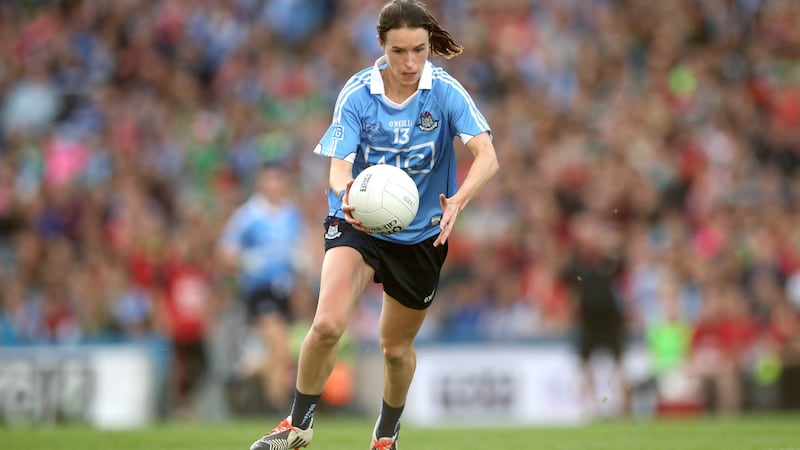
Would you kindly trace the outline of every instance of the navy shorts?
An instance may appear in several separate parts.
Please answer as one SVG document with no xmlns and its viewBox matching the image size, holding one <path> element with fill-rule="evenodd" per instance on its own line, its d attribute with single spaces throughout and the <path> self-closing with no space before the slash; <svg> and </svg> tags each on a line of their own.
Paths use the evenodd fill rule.
<svg viewBox="0 0 800 450">
<path fill-rule="evenodd" d="M 275 286 L 265 286 L 246 293 L 244 297 L 246 306 L 247 319 L 251 321 L 266 315 L 277 314 L 283 316 L 287 321 L 291 319 L 290 303 L 291 293 L 284 288 L 279 288 Z"/>
<path fill-rule="evenodd" d="M 373 282 L 383 284 L 384 292 L 396 299 L 403 305 L 413 309 L 422 310 L 428 308 L 433 300 L 440 277 L 440 273 L 448 252 L 447 243 L 434 248 L 435 236 L 417 244 L 399 244 L 380 239 L 355 229 L 343 219 L 330 216 L 324 220 L 325 234 L 325 250 L 343 246 L 354 248 L 361 254 L 366 263 L 375 270 Z"/>
</svg>

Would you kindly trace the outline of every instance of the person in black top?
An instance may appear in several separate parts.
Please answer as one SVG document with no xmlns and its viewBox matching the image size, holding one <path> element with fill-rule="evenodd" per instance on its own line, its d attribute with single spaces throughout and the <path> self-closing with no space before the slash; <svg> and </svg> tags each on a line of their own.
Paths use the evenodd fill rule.
<svg viewBox="0 0 800 450">
<path fill-rule="evenodd" d="M 591 358 L 594 353 L 603 350 L 607 351 L 614 360 L 615 386 L 622 398 L 621 406 L 627 410 L 625 379 L 622 363 L 626 330 L 623 307 L 618 294 L 617 283 L 624 267 L 619 244 L 621 238 L 610 222 L 595 214 L 586 212 L 575 216 L 572 229 L 574 242 L 573 250 L 566 263 L 562 275 L 570 288 L 574 306 L 577 336 L 577 349 L 582 367 L 583 391 L 590 408 L 594 409 L 595 385 Z"/>
</svg>

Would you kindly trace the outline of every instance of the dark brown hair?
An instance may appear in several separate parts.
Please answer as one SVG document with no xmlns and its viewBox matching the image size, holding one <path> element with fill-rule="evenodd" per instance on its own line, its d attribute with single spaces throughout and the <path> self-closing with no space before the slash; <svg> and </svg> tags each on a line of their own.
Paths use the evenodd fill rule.
<svg viewBox="0 0 800 450">
<path fill-rule="evenodd" d="M 450 34 L 440 26 L 436 19 L 431 15 L 424 3 L 414 0 L 394 0 L 384 5 L 379 15 L 377 25 L 378 36 L 382 42 L 386 42 L 386 33 L 393 29 L 404 28 L 422 28 L 428 31 L 430 40 L 431 52 L 448 59 L 461 53 L 463 48 L 460 44 L 456 43 Z"/>
</svg>

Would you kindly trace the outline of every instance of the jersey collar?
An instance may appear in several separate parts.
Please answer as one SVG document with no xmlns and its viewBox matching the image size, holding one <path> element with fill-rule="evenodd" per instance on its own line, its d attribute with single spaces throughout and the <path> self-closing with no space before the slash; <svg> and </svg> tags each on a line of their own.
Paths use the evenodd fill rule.
<svg viewBox="0 0 800 450">
<path fill-rule="evenodd" d="M 386 63 L 386 56 L 382 55 L 375 62 L 371 72 L 370 89 L 371 94 L 385 94 L 385 87 L 380 72 L 380 67 Z M 418 90 L 425 89 L 431 90 L 432 85 L 432 73 L 433 67 L 430 61 L 426 61 L 422 72 L 418 86 Z"/>
</svg>

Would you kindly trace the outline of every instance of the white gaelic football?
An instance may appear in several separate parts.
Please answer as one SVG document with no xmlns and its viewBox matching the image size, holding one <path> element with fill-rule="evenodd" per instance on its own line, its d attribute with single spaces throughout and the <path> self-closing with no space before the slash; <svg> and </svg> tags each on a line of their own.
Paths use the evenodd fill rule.
<svg viewBox="0 0 800 450">
<path fill-rule="evenodd" d="M 406 172 L 395 166 L 383 164 L 378 164 L 365 169 L 357 175 L 349 193 L 349 203 L 355 207 L 352 215 L 360 221 L 362 225 L 372 233 L 383 234 L 390 234 L 398 232 L 409 226 L 417 214 L 419 203 L 419 193 L 415 182 Z"/>
</svg>

